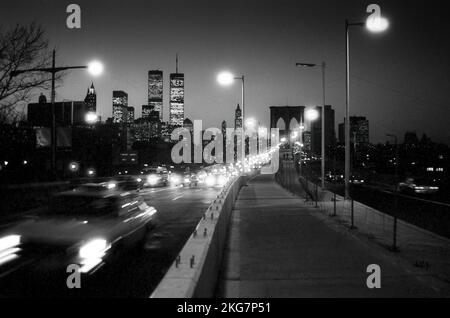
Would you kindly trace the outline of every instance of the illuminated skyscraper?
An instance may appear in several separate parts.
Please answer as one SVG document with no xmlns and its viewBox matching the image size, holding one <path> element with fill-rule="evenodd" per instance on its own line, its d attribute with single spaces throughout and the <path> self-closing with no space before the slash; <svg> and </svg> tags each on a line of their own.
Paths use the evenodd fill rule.
<svg viewBox="0 0 450 318">
<path fill-rule="evenodd" d="M 134 123 L 135 113 L 134 107 L 130 106 L 128 106 L 127 109 L 127 123 L 130 124 Z"/>
<path fill-rule="evenodd" d="M 128 94 L 126 92 L 122 91 L 113 91 L 113 122 L 116 123 L 124 123 L 128 120 L 127 119 Z"/>
<path fill-rule="evenodd" d="M 150 70 L 148 73 L 148 106 L 154 107 L 152 110 L 159 112 L 159 118 L 161 122 L 163 119 L 163 72 L 159 70 Z"/>
<path fill-rule="evenodd" d="M 170 106 L 169 125 L 172 127 L 182 127 L 184 119 L 184 73 L 178 73 L 178 57 L 177 55 L 176 66 L 176 73 L 170 74 Z"/>
<path fill-rule="evenodd" d="M 88 87 L 87 94 L 84 101 L 86 104 L 86 110 L 89 112 L 96 112 L 96 94 L 95 89 L 93 84 L 93 82 L 89 88 Z"/>
<path fill-rule="evenodd" d="M 142 118 L 146 118 L 148 119 L 153 111 L 154 110 L 154 106 L 148 105 L 142 105 Z M 159 116 L 161 114 L 158 114 L 158 118 Z"/>
</svg>

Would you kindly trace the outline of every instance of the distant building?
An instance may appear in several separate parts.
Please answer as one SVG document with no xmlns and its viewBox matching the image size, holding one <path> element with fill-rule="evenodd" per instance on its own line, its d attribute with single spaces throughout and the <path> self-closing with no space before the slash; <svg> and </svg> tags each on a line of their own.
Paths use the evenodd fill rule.
<svg viewBox="0 0 450 318">
<path fill-rule="evenodd" d="M 177 54 L 176 63 L 176 71 L 177 72 L 170 74 L 170 103 L 169 120 L 169 124 L 172 128 L 175 127 L 182 127 L 184 119 L 184 103 L 185 87 L 185 83 L 184 74 L 178 72 L 178 56 Z"/>
<path fill-rule="evenodd" d="M 159 113 L 159 118 L 161 122 L 163 119 L 163 72 L 159 70 L 150 70 L 148 73 L 148 106 L 153 108 L 151 109 Z"/>
<path fill-rule="evenodd" d="M 151 113 L 154 112 L 154 106 L 152 105 L 142 105 L 142 118 L 149 118 Z M 158 114 L 158 118 L 160 118 L 160 114 L 161 113 L 157 112 Z"/>
<path fill-rule="evenodd" d="M 350 140 L 352 144 L 355 143 L 359 145 L 368 145 L 370 141 L 369 136 L 369 122 L 366 117 L 358 116 L 350 116 Z M 345 118 L 343 123 L 339 124 L 338 132 L 339 138 L 339 143 L 344 144 L 345 142 Z"/>
<path fill-rule="evenodd" d="M 130 106 L 128 106 L 127 109 L 127 123 L 129 124 L 133 124 L 134 122 L 135 115 L 135 111 L 134 107 Z"/>
<path fill-rule="evenodd" d="M 39 97 L 38 103 L 41 104 L 43 104 L 47 103 L 47 99 L 45 95 L 42 93 L 41 93 Z"/>
<path fill-rule="evenodd" d="M 85 102 L 81 101 L 64 101 L 55 103 L 55 117 L 57 126 L 78 126 L 86 124 L 85 117 L 88 110 Z M 47 103 L 46 95 L 40 94 L 38 103 L 30 103 L 27 107 L 27 120 L 30 125 L 34 127 L 52 127 L 52 110 L 51 103 Z"/>
<path fill-rule="evenodd" d="M 325 145 L 326 153 L 330 153 L 331 147 L 335 144 L 335 113 L 330 105 L 325 105 Z M 317 106 L 314 108 L 318 111 L 319 115 L 318 119 L 312 122 L 311 123 L 311 128 L 312 138 L 311 142 L 312 150 L 316 155 L 321 155 L 321 150 L 322 126 L 322 106 Z"/>
<path fill-rule="evenodd" d="M 135 141 L 142 142 L 147 142 L 161 138 L 161 123 L 159 119 L 159 113 L 155 111 L 152 115 L 147 118 L 140 118 L 135 121 L 134 126 L 134 137 Z"/>
<path fill-rule="evenodd" d="M 184 74 L 180 73 L 171 73 L 170 76 L 170 110 L 169 125 L 173 127 L 180 127 L 183 125 L 184 117 Z"/>
<path fill-rule="evenodd" d="M 237 104 L 237 107 L 235 111 L 235 129 L 244 127 L 243 126 L 242 123 L 242 111 L 239 104 Z"/>
<path fill-rule="evenodd" d="M 127 92 L 122 91 L 113 91 L 113 96 L 112 100 L 113 104 L 113 122 L 116 123 L 126 123 L 127 119 L 128 96 Z"/>
<path fill-rule="evenodd" d="M 96 112 L 96 92 L 93 84 L 93 82 L 89 88 L 88 87 L 87 94 L 84 101 L 86 104 L 87 110 L 90 112 Z"/>
<path fill-rule="evenodd" d="M 304 132 L 303 133 L 303 145 L 304 145 L 303 149 L 308 152 L 312 150 L 312 133 L 310 131 L 306 131 Z"/>
<path fill-rule="evenodd" d="M 169 142 L 171 138 L 171 132 L 169 124 L 166 122 L 162 122 L 161 125 L 161 135 L 162 139 L 166 142 Z"/>
<path fill-rule="evenodd" d="M 225 120 L 223 120 L 221 125 L 222 135 L 224 139 L 226 136 L 226 134 L 227 124 Z"/>
<path fill-rule="evenodd" d="M 193 129 L 193 122 L 188 118 L 186 118 L 183 122 L 183 127 L 188 129 L 192 135 Z"/>
</svg>

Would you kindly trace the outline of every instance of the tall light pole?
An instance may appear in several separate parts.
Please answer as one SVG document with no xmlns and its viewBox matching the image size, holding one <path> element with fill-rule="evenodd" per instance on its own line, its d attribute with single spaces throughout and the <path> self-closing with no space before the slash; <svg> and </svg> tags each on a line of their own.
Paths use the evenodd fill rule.
<svg viewBox="0 0 450 318">
<path fill-rule="evenodd" d="M 238 76 L 234 76 L 232 73 L 228 72 L 222 72 L 217 76 L 217 80 L 221 85 L 228 86 L 232 84 L 235 80 L 241 80 L 241 91 L 242 113 L 242 130 L 241 134 L 242 152 L 242 164 L 244 168 L 245 160 L 245 132 L 244 134 L 245 126 L 245 79 L 244 75 Z"/>
<path fill-rule="evenodd" d="M 350 54 L 349 33 L 350 27 L 355 26 L 362 27 L 366 26 L 369 31 L 375 33 L 379 33 L 384 31 L 388 28 L 389 24 L 387 20 L 381 16 L 375 17 L 369 16 L 366 22 L 360 22 L 352 23 L 345 19 L 345 32 L 346 42 L 345 46 L 346 54 L 346 97 L 345 120 L 344 124 L 345 126 L 345 198 L 348 199 L 350 198 L 350 175 L 351 171 L 350 154 Z"/>
<path fill-rule="evenodd" d="M 323 190 L 325 187 L 325 112 L 326 98 L 325 75 L 326 63 L 322 62 L 320 65 L 322 72 L 322 94 L 323 100 L 321 124 L 321 161 L 321 186 Z M 296 63 L 296 67 L 310 67 L 310 68 L 319 66 L 317 64 L 309 63 Z"/>
<path fill-rule="evenodd" d="M 11 72 L 10 75 L 12 77 L 19 75 L 23 73 L 34 72 L 43 72 L 50 73 L 52 77 L 51 80 L 51 112 L 52 116 L 51 137 L 51 168 L 52 172 L 56 177 L 56 152 L 57 148 L 56 127 L 55 100 L 56 93 L 55 88 L 56 73 L 67 70 L 72 69 L 88 69 L 92 75 L 98 75 L 102 72 L 103 68 L 102 64 L 96 61 L 91 63 L 87 66 L 73 66 L 55 67 L 56 53 L 54 49 L 52 52 L 52 67 L 48 68 L 39 68 L 18 70 Z"/>
</svg>

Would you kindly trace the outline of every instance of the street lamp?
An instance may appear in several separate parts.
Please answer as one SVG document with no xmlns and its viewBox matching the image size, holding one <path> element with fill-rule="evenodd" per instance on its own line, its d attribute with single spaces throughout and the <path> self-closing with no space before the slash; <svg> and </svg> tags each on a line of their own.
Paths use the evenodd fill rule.
<svg viewBox="0 0 450 318">
<path fill-rule="evenodd" d="M 218 74 L 217 79 L 218 83 L 223 86 L 228 86 L 234 83 L 235 80 L 241 80 L 242 85 L 241 86 L 242 109 L 242 120 L 243 126 L 245 126 L 246 121 L 245 120 L 245 84 L 244 75 L 238 76 L 238 77 L 227 71 L 225 71 Z M 243 165 L 245 162 L 245 136 L 244 131 L 245 127 L 244 127 L 242 127 L 242 134 L 241 132 L 242 139 L 241 144 L 242 142 L 242 159 Z"/>
<path fill-rule="evenodd" d="M 321 186 L 323 190 L 325 187 L 325 177 L 324 179 L 325 173 L 325 112 L 326 98 L 325 89 L 326 91 L 325 84 L 325 75 L 326 63 L 322 62 L 320 65 L 322 72 L 322 92 L 323 102 L 322 113 L 321 124 L 322 128 L 321 137 L 321 151 L 322 155 L 321 162 L 321 177 L 322 175 Z M 313 68 L 318 66 L 317 64 L 309 63 L 296 63 L 297 68 L 298 67 L 304 67 Z"/>
<path fill-rule="evenodd" d="M 103 71 L 103 67 L 101 63 L 97 61 L 92 62 L 87 65 L 89 66 L 73 66 L 57 67 L 55 66 L 56 54 L 55 50 L 53 50 L 52 55 L 52 66 L 48 68 L 38 68 L 30 69 L 16 70 L 10 73 L 10 76 L 13 77 L 24 73 L 31 72 L 43 72 L 50 73 L 52 77 L 51 82 L 51 112 L 52 116 L 51 139 L 51 156 L 52 154 L 51 163 L 52 171 L 56 176 L 56 148 L 57 150 L 56 141 L 56 127 L 55 104 L 55 97 L 56 93 L 55 86 L 55 81 L 56 73 L 67 70 L 72 69 L 87 69 L 94 76 L 100 75 Z"/>
<path fill-rule="evenodd" d="M 253 118 L 248 118 L 246 121 L 246 128 L 250 130 L 255 130 L 255 129 L 257 126 L 257 121 Z"/>
<path fill-rule="evenodd" d="M 85 116 L 85 121 L 90 125 L 91 125 L 95 124 L 98 120 L 98 115 L 94 112 L 88 112 Z"/>
<path fill-rule="evenodd" d="M 314 108 L 310 108 L 305 111 L 305 119 L 311 122 L 317 120 L 319 116 L 319 112 L 315 109 Z"/>
<path fill-rule="evenodd" d="M 345 128 L 345 198 L 348 199 L 350 198 L 350 175 L 351 171 L 350 160 L 350 64 L 349 33 L 350 27 L 354 26 L 365 27 L 371 32 L 375 33 L 379 33 L 388 29 L 389 23 L 385 17 L 370 15 L 364 24 L 364 22 L 351 23 L 347 19 L 345 20 L 346 50 L 346 97 L 345 120 L 344 124 Z"/>
</svg>

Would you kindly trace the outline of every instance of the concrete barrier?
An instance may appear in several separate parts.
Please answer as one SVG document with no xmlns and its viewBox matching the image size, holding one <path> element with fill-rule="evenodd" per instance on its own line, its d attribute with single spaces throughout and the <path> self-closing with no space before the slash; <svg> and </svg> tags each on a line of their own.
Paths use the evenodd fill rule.
<svg viewBox="0 0 450 318">
<path fill-rule="evenodd" d="M 150 297 L 153 298 L 209 298 L 214 296 L 216 286 L 222 261 L 223 253 L 226 242 L 230 215 L 241 188 L 248 180 L 249 176 L 241 176 L 226 186 L 208 208 L 203 217 L 179 254 L 179 255 Z"/>
</svg>

